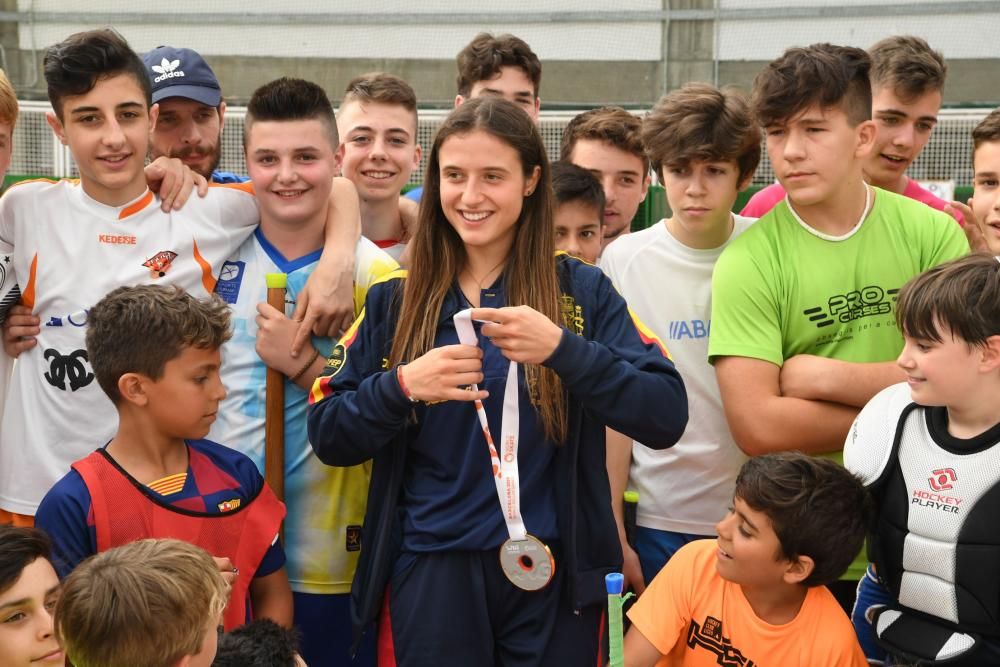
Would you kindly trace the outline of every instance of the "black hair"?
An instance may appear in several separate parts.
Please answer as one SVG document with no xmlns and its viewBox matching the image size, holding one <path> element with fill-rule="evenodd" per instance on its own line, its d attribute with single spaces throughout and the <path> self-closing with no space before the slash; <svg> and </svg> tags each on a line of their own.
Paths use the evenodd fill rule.
<svg viewBox="0 0 1000 667">
<path fill-rule="evenodd" d="M 458 75 L 456 83 L 458 94 L 468 98 L 472 88 L 478 82 L 492 80 L 500 74 L 503 67 L 517 67 L 524 71 L 532 83 L 534 97 L 538 98 L 542 71 L 542 67 L 539 58 L 523 40 L 511 34 L 505 34 L 497 36 L 484 32 L 475 36 L 471 42 L 462 49 L 457 56 Z"/>
<path fill-rule="evenodd" d="M 737 477 L 734 495 L 756 511 L 764 513 L 770 521 L 780 543 L 779 559 L 792 561 L 801 556 L 808 556 L 814 561 L 814 569 L 802 583 L 807 586 L 825 585 L 837 580 L 845 571 L 860 551 L 872 516 L 872 500 L 860 480 L 838 463 L 828 459 L 813 457 L 797 452 L 783 452 L 753 457 L 744 463 Z"/>
<path fill-rule="evenodd" d="M 948 333 L 964 341 L 971 347 L 986 347 L 989 338 L 1000 334 L 1000 260 L 988 254 L 973 253 L 934 267 L 910 279 L 899 291 L 896 312 L 897 324 L 904 334 L 915 339 L 940 343 Z"/>
<path fill-rule="evenodd" d="M 789 48 L 780 57 L 766 66 L 753 81 L 752 108 L 760 125 L 765 128 L 791 120 L 813 104 L 825 109 L 835 107 L 843 110 L 852 128 L 872 117 L 872 93 L 870 79 L 871 59 L 867 52 L 857 48 L 822 43 L 804 47 Z"/>
<path fill-rule="evenodd" d="M 298 644 L 297 637 L 294 631 L 283 627 L 268 619 L 259 619 L 220 636 L 217 653 L 211 667 L 294 667 Z"/>
<path fill-rule="evenodd" d="M 339 135 L 331 102 L 323 89 L 315 83 L 301 79 L 286 77 L 281 77 L 256 89 L 249 100 L 245 119 L 244 150 L 252 123 L 259 121 L 275 121 L 320 120 L 329 135 L 330 142 L 335 151 L 339 143 Z"/>
<path fill-rule="evenodd" d="M 553 192 L 558 205 L 574 201 L 580 202 L 597 210 L 599 214 L 603 214 L 605 203 L 605 196 L 602 186 L 595 176 L 587 170 L 569 162 L 560 160 L 551 165 L 551 175 Z"/>
<path fill-rule="evenodd" d="M 4 592 L 17 582 L 25 568 L 39 558 L 51 560 L 51 544 L 47 536 L 39 529 L 17 527 L 9 525 L 0 525 L 0 593 Z"/>
<path fill-rule="evenodd" d="M 44 76 L 46 80 L 48 98 L 58 118 L 63 119 L 62 101 L 66 97 L 84 95 L 94 88 L 98 80 L 125 74 L 131 75 L 142 91 L 147 108 L 152 105 L 152 90 L 150 81 L 141 58 L 134 52 L 121 34 L 110 28 L 76 33 L 47 49 L 43 62 Z"/>
</svg>

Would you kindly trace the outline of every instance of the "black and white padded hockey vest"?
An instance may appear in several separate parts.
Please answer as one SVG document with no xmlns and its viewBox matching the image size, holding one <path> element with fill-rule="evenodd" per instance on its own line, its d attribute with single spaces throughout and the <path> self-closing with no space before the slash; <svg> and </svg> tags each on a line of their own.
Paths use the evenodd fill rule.
<svg viewBox="0 0 1000 667">
<path fill-rule="evenodd" d="M 844 453 L 845 465 L 865 483 L 874 495 L 879 512 L 869 540 L 869 557 L 875 564 L 879 575 L 898 603 L 875 611 L 872 627 L 879 642 L 897 655 L 932 663 L 956 659 L 974 648 L 980 635 L 1000 639 L 1000 425 L 971 440 L 959 440 L 947 433 L 947 414 L 944 408 L 928 408 L 912 403 L 908 386 L 901 383 L 879 393 L 858 416 L 847 439 Z"/>
</svg>

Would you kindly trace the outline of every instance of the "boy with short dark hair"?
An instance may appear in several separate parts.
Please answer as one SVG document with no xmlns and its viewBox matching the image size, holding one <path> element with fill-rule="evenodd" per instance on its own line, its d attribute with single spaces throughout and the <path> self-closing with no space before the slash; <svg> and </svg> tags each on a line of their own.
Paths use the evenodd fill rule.
<svg viewBox="0 0 1000 667">
<path fill-rule="evenodd" d="M 19 514 L 33 514 L 43 494 L 74 461 L 114 432 L 115 410 L 95 384 L 83 342 L 88 309 L 115 285 L 167 281 L 207 295 L 214 281 L 211 271 L 251 229 L 257 217 L 253 194 L 233 188 L 214 188 L 210 198 L 192 200 L 180 211 L 164 214 L 155 203 L 143 171 L 151 124 L 157 114 L 150 102 L 150 84 L 140 60 L 120 35 L 110 29 L 75 34 L 47 50 L 44 66 L 49 97 L 54 109 L 46 117 L 57 137 L 70 148 L 80 172 L 80 181 L 36 181 L 16 185 L 0 201 L 0 239 L 13 245 L 12 263 L 23 293 L 20 301 L 41 319 L 36 344 L 19 355 L 5 407 L 3 432 L 0 436 L 0 508 Z"/>
<path fill-rule="evenodd" d="M 953 213 L 945 202 L 907 176 L 906 171 L 926 145 L 935 126 L 941 105 L 947 70 L 943 57 L 921 38 L 908 35 L 895 35 L 879 41 L 868 50 L 872 63 L 870 74 L 872 90 L 872 117 L 876 124 L 876 141 L 864 164 L 865 178 L 869 184 L 922 202 L 938 210 Z M 785 190 L 779 182 L 764 188 L 753 196 L 740 214 L 760 218 L 785 197 Z M 961 213 L 954 213 L 961 223 Z"/>
<path fill-rule="evenodd" d="M 0 622 L 0 663 L 6 667 L 65 667 L 65 658 L 54 633 L 53 615 L 60 588 L 59 580 L 51 562 L 51 543 L 43 533 L 35 528 L 17 527 L 0 524 Z"/>
<path fill-rule="evenodd" d="M 926 664 L 972 666 L 1000 664 L 1000 607 L 995 584 L 1000 573 L 1000 542 L 995 529 L 1000 483 L 1000 318 L 1000 261 L 990 255 L 974 254 L 934 268 L 912 279 L 900 290 L 896 318 L 906 343 L 897 361 L 908 381 L 880 391 L 863 409 L 853 425 L 844 448 L 845 465 L 862 479 L 875 496 L 878 514 L 869 539 L 869 552 L 881 583 L 891 594 L 886 606 L 872 609 L 874 635 L 896 658 Z"/>
<path fill-rule="evenodd" d="M 79 180 L 33 181 L 13 186 L 0 201 L 0 241 L 14 247 L 10 259 L 21 288 L 21 304 L 35 315 L 24 315 L 32 324 L 4 329 L 4 341 L 20 354 L 4 409 L 3 428 L 0 434 L 0 522 L 16 514 L 28 523 L 45 491 L 79 458 L 114 434 L 116 419 L 114 407 L 96 385 L 84 345 L 88 308 L 118 285 L 174 284 L 203 297 L 213 292 L 221 264 L 251 234 L 258 221 L 257 204 L 250 185 L 219 185 L 210 187 L 208 196 L 189 200 L 182 210 L 164 212 L 147 186 L 144 163 L 158 108 L 151 103 L 151 83 L 141 60 L 117 31 L 107 29 L 76 33 L 47 51 L 44 66 L 52 108 L 46 119 L 59 140 L 68 145 L 81 175 Z M 349 197 L 343 198 L 336 211 L 357 215 Z M 315 318 L 311 309 L 302 326 Z"/>
<path fill-rule="evenodd" d="M 284 491 L 288 512 L 283 535 L 288 555 L 287 567 L 293 594 L 296 624 L 302 632 L 302 653 L 308 663 L 318 665 L 343 663 L 349 657 L 350 633 L 349 590 L 356 566 L 370 474 L 365 466 L 345 468 L 326 466 L 315 457 L 306 432 L 308 392 L 336 343 L 330 337 L 313 337 L 298 358 L 290 356 L 290 344 L 297 325 L 289 317 L 310 274 L 315 270 L 321 249 L 332 178 L 340 161 L 338 129 L 331 104 L 323 89 L 313 82 L 285 77 L 270 82 L 255 90 L 248 103 L 244 132 L 247 169 L 258 197 L 261 221 L 255 233 L 226 262 L 215 292 L 231 305 L 234 338 L 225 346 L 221 374 L 229 390 L 210 432 L 210 439 L 231 444 L 265 471 L 266 372 L 271 367 L 284 375 Z M 386 274 L 399 268 L 395 261 L 364 236 L 355 244 L 354 313 L 360 313 L 369 287 Z M 276 309 L 267 304 L 266 274 L 286 274 L 285 309 Z M 347 140 L 372 136 L 355 128 Z M 391 129 L 379 141 L 395 137 Z"/>
<path fill-rule="evenodd" d="M 551 176 L 555 205 L 553 220 L 555 228 L 556 249 L 595 264 L 600 255 L 604 224 L 603 213 L 605 206 L 604 193 L 599 182 L 589 171 L 567 162 L 557 161 L 551 165 Z"/>
<path fill-rule="evenodd" d="M 675 447 L 658 453 L 609 432 L 607 461 L 614 509 L 626 562 L 626 576 L 637 589 L 652 578 L 684 543 L 714 535 L 714 526 L 731 496 L 732 484 L 745 457 L 736 445 L 727 427 L 715 375 L 707 361 L 711 303 L 711 281 L 715 264 L 726 247 L 755 221 L 731 213 L 738 192 L 747 186 L 760 159 L 760 134 L 744 96 L 731 89 L 720 90 L 708 84 L 692 83 L 663 97 L 642 121 L 642 142 L 664 189 L 672 216 L 644 230 L 623 237 L 604 251 L 600 265 L 637 315 L 661 339 L 668 342 L 674 360 L 685 376 L 690 410 L 698 414 Z M 634 546 L 624 539 L 622 496 L 627 486 L 639 491 Z M 633 566 L 637 553 L 642 577 Z"/>
<path fill-rule="evenodd" d="M 541 102 L 539 95 L 542 67 L 539 59 L 526 42 L 511 34 L 493 35 L 482 31 L 460 51 L 456 59 L 458 68 L 456 106 L 467 100 L 483 95 L 494 95 L 503 97 L 519 105 L 537 124 Z"/>
<path fill-rule="evenodd" d="M 417 99 L 412 87 L 399 77 L 376 71 L 356 77 L 348 84 L 336 117 L 343 153 L 342 174 L 355 184 L 360 196 L 362 234 L 398 261 L 406 247 L 406 234 L 400 212 L 400 192 L 421 160 L 421 148 L 417 141 Z"/>
<path fill-rule="evenodd" d="M 483 95 L 500 96 L 516 104 L 526 112 L 535 123 L 539 123 L 541 101 L 539 96 L 542 68 L 540 60 L 527 43 L 512 34 L 493 35 L 482 31 L 457 54 L 457 93 L 454 103 L 456 107 L 468 100 Z M 407 225 L 409 236 L 413 236 L 416 223 L 416 206 L 404 204 L 409 210 L 406 214 L 412 218 Z M 409 191 L 403 198 L 420 202 L 423 190 L 421 185 Z"/>
<path fill-rule="evenodd" d="M 244 183 L 250 180 L 247 176 L 221 171 L 217 168 L 222 156 L 222 135 L 224 131 L 226 104 L 221 86 L 208 62 L 196 50 L 160 45 L 142 56 L 152 88 L 152 100 L 159 109 L 156 125 L 151 129 L 149 150 L 152 157 L 165 156 L 175 157 L 213 183 L 225 184 Z M 353 253 L 342 251 L 352 247 L 361 232 L 355 204 L 355 194 L 346 179 L 337 178 L 331 193 L 328 223 L 334 235 L 330 237 L 331 252 L 324 252 L 323 261 L 329 265 L 319 272 L 336 278 L 336 282 L 326 285 L 323 290 L 323 299 L 309 308 L 313 312 L 320 311 L 317 325 L 303 319 L 302 334 L 296 339 L 296 350 L 304 344 L 308 328 L 314 328 L 316 335 L 327 335 L 348 328 L 353 319 L 352 283 L 354 272 Z"/>
<path fill-rule="evenodd" d="M 52 537 L 57 566 L 64 577 L 88 556 L 138 539 L 174 537 L 193 542 L 220 559 L 229 558 L 236 576 L 224 624 L 231 629 L 245 622 L 252 606 L 254 617 L 267 617 L 290 626 L 292 597 L 284 569 L 284 554 L 277 537 L 284 510 L 249 457 L 205 439 L 226 393 L 220 377 L 220 347 L 231 336 L 227 304 L 216 298 L 199 300 L 177 287 L 143 285 L 115 289 L 90 309 L 86 348 L 98 383 L 114 404 L 119 415 L 117 432 L 106 445 L 74 463 L 71 470 L 45 495 L 37 515 L 37 524 Z"/>
<path fill-rule="evenodd" d="M 603 107 L 579 114 L 568 123 L 563 133 L 560 149 L 560 159 L 577 165 L 593 173 L 599 180 L 605 193 L 604 228 L 602 248 L 623 234 L 627 234 L 640 205 L 645 198 L 650 181 L 649 164 L 641 139 L 641 121 L 637 116 L 619 107 Z"/>
<path fill-rule="evenodd" d="M 819 44 L 804 48 L 791 48 L 756 77 L 752 100 L 758 121 L 765 131 L 767 151 L 787 197 L 724 250 L 713 275 L 712 322 L 708 353 L 716 372 L 728 424 L 738 446 L 750 455 L 793 449 L 840 458 L 844 438 L 859 409 L 879 391 L 903 378 L 894 362 L 903 342 L 892 321 L 896 294 L 905 281 L 931 267 L 969 252 L 962 229 L 948 216 L 914 200 L 865 184 L 863 166 L 876 140 L 876 126 L 871 120 L 870 58 L 860 49 Z M 835 590 L 846 610 L 852 608 L 855 584 L 864 572 L 864 558 L 858 560 Z"/>
<path fill-rule="evenodd" d="M 75 667 L 210 667 L 216 653 L 219 621 L 229 595 L 227 586 L 210 555 L 197 546 L 174 539 L 143 539 L 105 551 L 86 560 L 65 579 L 56 610 L 56 630 L 68 658 Z"/>
<path fill-rule="evenodd" d="M 211 667 L 305 667 L 305 663 L 297 654 L 297 640 L 294 630 L 282 627 L 267 619 L 260 619 L 219 636 L 218 650 Z"/>
<path fill-rule="evenodd" d="M 862 545 L 871 502 L 860 482 L 836 463 L 796 453 L 782 453 L 750 458 L 738 473 L 730 512 L 717 524 L 718 540 L 699 540 L 683 546 L 659 573 L 627 615 L 634 623 L 625 641 L 625 664 L 629 667 L 698 667 L 722 664 L 823 665 L 829 667 L 863 667 L 867 664 L 848 620 L 824 585 L 836 579 L 846 568 Z"/>
</svg>

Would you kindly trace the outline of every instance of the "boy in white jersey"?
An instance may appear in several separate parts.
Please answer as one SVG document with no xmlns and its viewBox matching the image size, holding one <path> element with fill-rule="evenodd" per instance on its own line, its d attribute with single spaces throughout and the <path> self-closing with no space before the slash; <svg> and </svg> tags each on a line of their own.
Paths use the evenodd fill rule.
<svg viewBox="0 0 1000 667">
<path fill-rule="evenodd" d="M 251 232 L 259 219 L 250 186 L 214 186 L 207 198 L 190 201 L 182 211 L 162 212 L 148 188 L 143 170 L 151 125 L 155 123 L 158 108 L 150 105 L 150 84 L 142 62 L 118 33 L 108 29 L 75 34 L 48 50 L 44 63 L 49 98 L 55 112 L 46 117 L 58 139 L 69 147 L 80 172 L 80 181 L 34 182 L 16 186 L 0 202 L 0 240 L 13 246 L 12 262 L 21 287 L 21 302 L 38 317 L 37 343 L 25 345 L 12 379 L 12 389 L 4 407 L 4 427 L 0 437 L 0 509 L 20 515 L 33 515 L 42 496 L 97 441 L 107 441 L 117 428 L 114 407 L 96 385 L 84 346 L 87 309 L 115 287 L 140 283 L 176 284 L 201 297 L 214 290 L 216 269 Z"/>
<path fill-rule="evenodd" d="M 401 218 L 399 193 L 420 161 L 421 148 L 417 141 L 417 99 L 412 87 L 402 79 L 386 73 L 376 72 L 359 76 L 348 84 L 337 115 L 338 130 L 342 139 L 343 175 L 354 183 L 358 189 L 361 205 L 362 234 L 383 249 L 398 261 L 405 248 L 406 232 Z"/>
<path fill-rule="evenodd" d="M 286 303 L 290 310 L 319 257 L 332 175 L 339 165 L 338 132 L 329 100 L 319 85 L 302 80 L 282 78 L 258 88 L 249 101 L 245 123 L 246 164 L 260 204 L 261 222 L 257 230 L 224 265 L 215 292 L 228 302 L 233 312 L 234 335 L 223 351 L 222 377 L 229 390 L 209 437 L 228 443 L 250 457 L 263 473 L 265 456 L 264 445 L 265 377 L 268 366 L 287 376 L 285 392 L 285 500 L 289 511 L 284 524 L 288 571 L 295 602 L 295 620 L 302 634 L 302 654 L 309 665 L 347 664 L 350 641 L 349 591 L 357 560 L 368 485 L 367 468 L 333 468 L 317 461 L 306 435 L 307 391 L 323 368 L 335 342 L 329 338 L 314 338 L 305 353 L 294 359 L 288 352 L 297 324 L 266 303 L 265 273 L 281 272 L 287 275 Z M 394 260 L 364 237 L 356 246 L 355 296 L 356 312 L 360 312 L 368 287 L 383 275 L 399 268 Z"/>
<path fill-rule="evenodd" d="M 21 295 L 13 265 L 13 247 L 0 240 L 0 323 L 4 323 L 5 332 L 12 326 L 26 325 L 26 331 L 19 329 L 16 336 L 23 332 L 32 335 L 37 333 L 37 318 L 30 316 L 30 310 L 16 305 Z M 163 160 L 157 160 L 147 168 L 146 175 L 152 188 L 158 187 L 165 210 L 182 205 L 190 192 L 193 177 L 179 162 L 172 165 Z M 11 160 L 13 144 L 13 134 L 19 110 L 15 92 L 7 76 L 0 69 L 0 184 L 2 184 Z M 0 353 L 0 423 L 2 423 L 2 408 L 12 366 L 12 359 L 20 350 L 15 348 L 10 354 Z M 14 521 L 16 516 L 0 509 L 0 524 Z M 204 185 L 199 185 L 200 194 L 204 195 Z M 30 343 L 23 343 L 28 346 L 34 345 Z"/>
<path fill-rule="evenodd" d="M 752 102 L 758 123 L 765 129 L 767 153 L 788 196 L 724 250 L 714 270 L 709 358 L 714 365 L 729 426 L 737 445 L 748 455 L 787 450 L 839 455 L 847 430 L 860 408 L 878 391 L 902 378 L 894 362 L 903 342 L 892 321 L 897 290 L 911 277 L 939 263 L 969 252 L 962 230 L 949 216 L 908 198 L 865 184 L 863 166 L 877 138 L 871 119 L 870 57 L 861 49 L 821 44 L 790 50 L 769 65 L 755 78 Z M 855 584 L 866 567 L 861 557 L 833 589 L 846 610 L 852 607 Z"/>
<path fill-rule="evenodd" d="M 704 84 L 690 84 L 662 98 L 642 122 L 642 142 L 664 189 L 672 215 L 653 227 L 625 236 L 605 249 L 600 265 L 636 313 L 661 339 L 669 340 L 672 357 L 685 377 L 691 411 L 700 417 L 691 421 L 680 441 L 670 450 L 648 453 L 644 447 L 609 431 L 607 459 L 613 503 L 626 564 L 625 574 L 639 591 L 684 543 L 715 535 L 715 524 L 725 512 L 737 474 L 745 457 L 734 443 L 724 418 L 718 386 L 707 357 L 713 267 L 726 246 L 754 221 L 731 213 L 739 191 L 747 187 L 760 159 L 760 134 L 742 94 Z M 627 484 L 639 492 L 635 546 L 626 543 L 622 517 L 622 496 Z"/>
</svg>

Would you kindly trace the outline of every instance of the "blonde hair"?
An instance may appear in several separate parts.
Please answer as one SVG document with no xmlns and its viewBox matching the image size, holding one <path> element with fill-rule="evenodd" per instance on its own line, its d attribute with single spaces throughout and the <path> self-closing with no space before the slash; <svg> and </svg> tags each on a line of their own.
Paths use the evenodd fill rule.
<svg viewBox="0 0 1000 667">
<path fill-rule="evenodd" d="M 185 656 L 198 654 L 210 620 L 219 618 L 227 603 L 229 591 L 212 557 L 198 546 L 172 539 L 145 539 L 102 552 L 85 561 L 65 579 L 55 614 L 55 632 L 70 661 L 77 667 L 169 667 Z"/>
<path fill-rule="evenodd" d="M 5 72 L 0 68 L 0 122 L 10 124 L 12 128 L 15 126 L 19 111 L 18 103 L 15 91 Z"/>
<path fill-rule="evenodd" d="M 351 102 L 370 103 L 399 106 L 412 113 L 415 124 L 417 120 L 417 99 L 415 91 L 404 79 L 384 72 L 370 72 L 354 78 L 348 83 L 340 108 L 342 109 Z"/>
</svg>

